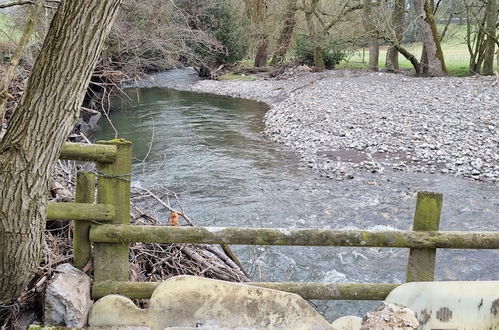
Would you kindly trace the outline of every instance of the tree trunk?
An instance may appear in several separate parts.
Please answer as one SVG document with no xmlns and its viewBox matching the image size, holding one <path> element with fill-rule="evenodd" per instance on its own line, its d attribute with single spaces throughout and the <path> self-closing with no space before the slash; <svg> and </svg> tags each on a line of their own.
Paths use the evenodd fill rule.
<svg viewBox="0 0 499 330">
<path fill-rule="evenodd" d="M 487 34 L 485 42 L 485 51 L 484 58 L 483 62 L 482 75 L 494 75 L 494 63 L 496 40 L 496 28 L 497 22 L 496 23 L 497 12 L 497 0 L 488 0 L 486 10 L 486 25 L 485 29 Z"/>
<path fill-rule="evenodd" d="M 0 144 L 0 227 L 0 241 L 2 245 L 0 252 L 0 306 L 7 303 L 18 296 L 39 264 L 42 247 L 43 231 L 45 226 L 48 183 L 51 172 L 58 157 L 59 150 L 76 122 L 81 104 L 93 70 L 107 35 L 118 10 L 121 0 L 62 0 L 52 22 L 45 40 L 30 77 L 26 91 L 9 123 L 7 131 Z"/>
<path fill-rule="evenodd" d="M 378 41 L 379 33 L 376 28 L 375 24 L 373 23 L 372 2 L 371 0 L 364 0 L 363 9 L 363 21 L 364 27 L 368 35 L 369 51 L 369 58 L 368 69 L 374 71 L 378 71 L 379 67 L 379 45 Z"/>
<path fill-rule="evenodd" d="M 292 38 L 294 29 L 296 25 L 297 0 L 289 0 L 286 11 L 283 24 L 274 54 L 270 65 L 278 65 L 283 61 L 286 54 L 291 43 Z"/>
<path fill-rule="evenodd" d="M 433 8 L 431 5 L 429 0 L 415 0 L 415 4 L 416 12 L 419 18 L 423 41 L 424 53 L 423 57 L 428 63 L 421 61 L 423 74 L 430 76 L 442 76 L 447 75 L 443 53 L 441 46 L 440 38 L 438 34 L 433 12 Z"/>
<path fill-rule="evenodd" d="M 322 48 L 317 31 L 315 25 L 313 21 L 313 15 L 316 9 L 317 5 L 319 1 L 317 0 L 313 0 L 310 6 L 310 8 L 305 11 L 305 16 L 310 38 L 310 43 L 313 54 L 314 66 L 320 70 L 325 70 L 326 68 L 325 62 L 322 53 Z"/>
<path fill-rule="evenodd" d="M 379 34 L 377 31 L 374 31 L 370 33 L 369 40 L 369 70 L 374 71 L 378 71 L 379 69 L 379 44 L 378 40 Z"/>
<path fill-rule="evenodd" d="M 405 0 L 395 0 L 394 8 L 392 16 L 393 36 L 398 44 L 401 43 L 404 35 L 405 23 Z M 395 46 L 390 46 L 387 52 L 385 65 L 387 69 L 392 71 L 399 70 L 398 52 Z"/>
<path fill-rule="evenodd" d="M 262 67 L 266 66 L 268 58 L 268 51 L 269 41 L 267 36 L 264 36 L 258 48 L 255 58 L 254 66 L 257 67 Z"/>
</svg>

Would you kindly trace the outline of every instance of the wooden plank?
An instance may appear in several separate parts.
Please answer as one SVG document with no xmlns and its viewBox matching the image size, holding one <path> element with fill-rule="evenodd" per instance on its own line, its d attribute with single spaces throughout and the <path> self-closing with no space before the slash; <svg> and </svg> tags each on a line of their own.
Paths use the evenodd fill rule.
<svg viewBox="0 0 499 330">
<path fill-rule="evenodd" d="M 274 289 L 294 293 L 299 295 L 306 299 L 331 300 L 384 300 L 387 295 L 400 284 L 372 283 L 323 283 L 301 282 L 249 282 L 244 284 Z M 104 282 L 94 282 L 92 290 L 93 298 L 97 299 L 109 294 L 119 294 L 132 299 L 149 299 L 160 282 L 130 282 L 106 281 Z"/>
<path fill-rule="evenodd" d="M 91 257 L 91 243 L 89 237 L 90 227 L 91 223 L 88 221 L 77 221 L 73 223 L 73 245 L 74 263 L 75 267 L 82 269 Z M 90 173 L 78 172 L 76 180 L 76 192 L 75 201 L 81 203 L 93 203 L 95 198 L 95 175 Z"/>
<path fill-rule="evenodd" d="M 82 161 L 91 161 L 105 163 L 112 163 L 115 161 L 117 153 L 117 148 L 113 145 L 109 145 L 87 144 L 66 142 L 61 149 L 59 157 L 61 159 L 75 160 Z"/>
<path fill-rule="evenodd" d="M 54 203 L 48 203 L 47 216 L 47 220 L 66 220 L 87 221 L 91 220 L 100 221 L 112 221 L 115 215 L 115 209 L 113 205 L 109 205 L 86 203 Z"/>
<path fill-rule="evenodd" d="M 131 169 L 132 147 L 131 142 L 121 139 L 116 139 L 109 141 L 98 141 L 99 144 L 115 146 L 117 149 L 117 155 L 115 163 L 97 163 L 97 167 L 99 172 L 98 181 L 97 198 L 98 204 L 111 204 L 115 206 L 115 211 L 116 215 L 112 223 L 119 224 L 130 224 L 130 200 L 131 194 L 130 189 Z M 111 280 L 122 281 L 127 281 L 129 278 L 128 272 L 129 266 L 129 247 L 127 243 L 122 241 L 99 243 L 94 244 L 94 280 L 99 281 Z"/>
<path fill-rule="evenodd" d="M 315 246 L 377 247 L 406 248 L 425 248 L 478 249 L 499 249 L 499 232 L 464 232 L 442 231 L 437 232 L 389 230 L 385 231 L 321 229 L 295 229 L 261 228 L 213 227 L 183 227 L 161 226 L 116 225 L 104 224 L 92 226 L 90 234 L 91 241 L 113 243 L 119 242 L 170 243 L 215 244 L 266 245 Z"/>
<path fill-rule="evenodd" d="M 439 230 L 440 219 L 443 200 L 442 194 L 427 192 L 418 192 L 414 219 L 413 222 L 413 230 L 416 231 L 422 232 L 426 231 L 435 232 Z M 411 248 L 409 254 L 406 276 L 406 282 L 434 281 L 434 277 L 436 254 L 436 248 Z"/>
</svg>

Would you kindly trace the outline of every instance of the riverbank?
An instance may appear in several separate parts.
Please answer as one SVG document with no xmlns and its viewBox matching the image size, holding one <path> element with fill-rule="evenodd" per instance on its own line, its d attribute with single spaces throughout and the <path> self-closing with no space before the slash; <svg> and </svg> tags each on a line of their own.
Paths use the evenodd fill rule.
<svg viewBox="0 0 499 330">
<path fill-rule="evenodd" d="M 438 173 L 469 178 L 480 181 L 497 182 L 499 178 L 499 86 L 494 84 L 495 78 L 474 77 L 460 78 L 419 78 L 397 74 L 342 70 L 313 73 L 304 68 L 299 68 L 275 78 L 257 78 L 251 81 L 200 81 L 191 86 L 190 90 L 257 100 L 269 104 L 270 109 L 265 118 L 266 133 L 276 141 L 297 152 L 308 166 L 317 170 L 321 175 L 340 180 L 352 178 L 360 171 L 375 173 L 389 171 L 396 171 L 416 173 Z"/>
</svg>

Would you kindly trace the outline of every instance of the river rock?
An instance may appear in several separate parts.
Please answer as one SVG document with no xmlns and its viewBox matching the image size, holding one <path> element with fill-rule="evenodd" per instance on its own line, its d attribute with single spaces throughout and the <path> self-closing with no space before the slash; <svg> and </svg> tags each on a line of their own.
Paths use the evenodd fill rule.
<svg viewBox="0 0 499 330">
<path fill-rule="evenodd" d="M 47 286 L 45 295 L 44 318 L 45 324 L 58 325 L 64 325 L 70 327 L 82 327 L 86 325 L 88 313 L 92 305 L 91 295 L 90 297 L 91 280 L 88 275 L 69 264 L 62 264 L 56 268 L 55 274 L 49 282 Z"/>
<path fill-rule="evenodd" d="M 394 304 L 384 302 L 373 312 L 367 313 L 363 320 L 361 330 L 371 330 L 375 329 L 380 330 L 413 330 L 418 329 L 419 323 L 415 316 L 414 312 L 407 308 L 401 307 Z"/>
<path fill-rule="evenodd" d="M 80 116 L 76 125 L 75 126 L 75 131 L 77 132 L 86 134 L 91 131 L 95 129 L 97 126 L 98 121 L 100 120 L 102 116 L 100 112 L 90 109 L 85 108 L 81 111 Z"/>
</svg>

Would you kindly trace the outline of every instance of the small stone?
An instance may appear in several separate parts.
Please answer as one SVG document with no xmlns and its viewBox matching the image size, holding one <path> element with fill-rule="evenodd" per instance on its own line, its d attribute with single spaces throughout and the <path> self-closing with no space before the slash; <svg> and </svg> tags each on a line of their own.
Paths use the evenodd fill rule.
<svg viewBox="0 0 499 330">
<path fill-rule="evenodd" d="M 384 302 L 373 312 L 369 312 L 363 319 L 361 330 L 384 329 L 413 330 L 418 329 L 419 323 L 415 316 L 414 312 L 407 308 L 401 307 L 394 304 Z"/>
</svg>

